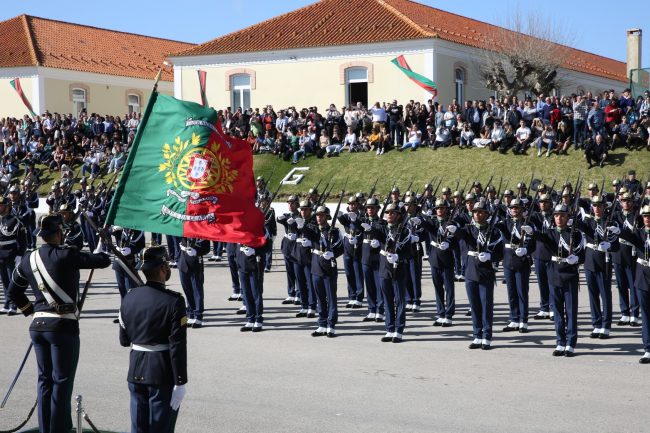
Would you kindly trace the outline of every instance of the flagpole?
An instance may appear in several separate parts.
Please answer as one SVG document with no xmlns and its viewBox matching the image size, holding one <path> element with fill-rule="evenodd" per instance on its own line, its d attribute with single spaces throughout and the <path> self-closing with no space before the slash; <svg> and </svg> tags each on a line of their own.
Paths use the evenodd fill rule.
<svg viewBox="0 0 650 433">
<path fill-rule="evenodd" d="M 163 67 L 161 66 L 156 76 L 155 75 L 154 83 L 153 87 L 152 92 L 156 92 L 157 91 L 157 87 L 162 75 L 163 69 Z"/>
</svg>

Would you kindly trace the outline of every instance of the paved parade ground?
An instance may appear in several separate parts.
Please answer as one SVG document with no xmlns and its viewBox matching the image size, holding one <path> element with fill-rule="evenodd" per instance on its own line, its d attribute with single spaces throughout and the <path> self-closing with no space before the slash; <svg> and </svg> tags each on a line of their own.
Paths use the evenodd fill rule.
<svg viewBox="0 0 650 433">
<path fill-rule="evenodd" d="M 189 374 L 188 392 L 180 411 L 176 432 L 590 432 L 647 432 L 650 419 L 646 389 L 650 368 L 637 363 L 642 351 L 640 328 L 613 327 L 611 340 L 589 340 L 590 325 L 587 289 L 582 280 L 580 295 L 580 333 L 575 358 L 552 358 L 555 341 L 552 321 L 531 321 L 529 334 L 500 332 L 507 319 L 506 291 L 500 277 L 495 292 L 495 332 L 492 351 L 470 350 L 472 320 L 465 316 L 467 297 L 463 283 L 456 283 L 458 311 L 452 328 L 433 327 L 433 288 L 427 270 L 423 278 L 423 311 L 408 315 L 403 344 L 381 343 L 383 324 L 361 323 L 366 309 L 346 310 L 347 293 L 341 269 L 339 276 L 339 325 L 336 339 L 310 337 L 316 326 L 315 319 L 294 318 L 299 307 L 280 305 L 286 294 L 284 267 L 275 255 L 273 272 L 266 274 L 264 332 L 242 334 L 239 330 L 245 319 L 236 313 L 239 303 L 226 301 L 230 291 L 230 276 L 226 261 L 206 264 L 206 327 L 188 330 Z M 120 301 L 112 270 L 96 270 L 81 324 L 81 354 L 73 394 L 83 394 L 85 411 L 100 430 L 129 431 L 129 396 L 126 380 L 129 350 L 118 345 L 118 325 L 112 323 Z M 27 330 L 29 318 L 0 316 L 2 343 L 0 367 L 0 391 L 4 394 L 30 341 Z M 0 409 L 0 431 L 14 427 L 23 420 L 36 397 L 35 359 L 33 353 L 5 409 Z M 533 273 L 531 288 L 531 316 L 537 312 L 538 291 Z M 614 285 L 615 323 L 618 318 L 618 296 Z M 177 274 L 171 279 L 171 288 L 181 290 Z M 25 428 L 37 426 L 35 415 Z"/>
</svg>

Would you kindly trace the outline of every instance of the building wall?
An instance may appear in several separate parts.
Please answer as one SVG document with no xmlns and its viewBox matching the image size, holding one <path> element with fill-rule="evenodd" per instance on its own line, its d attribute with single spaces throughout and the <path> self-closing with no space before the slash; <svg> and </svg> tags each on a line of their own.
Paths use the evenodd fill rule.
<svg viewBox="0 0 650 433">
<path fill-rule="evenodd" d="M 35 76 L 35 68 L 4 68 L 0 70 L 0 119 L 7 116 L 19 118 L 29 112 L 15 90 L 14 90 L 9 82 L 15 78 L 20 78 L 20 83 L 26 96 L 36 112 L 35 102 L 33 97 Z"/>
</svg>

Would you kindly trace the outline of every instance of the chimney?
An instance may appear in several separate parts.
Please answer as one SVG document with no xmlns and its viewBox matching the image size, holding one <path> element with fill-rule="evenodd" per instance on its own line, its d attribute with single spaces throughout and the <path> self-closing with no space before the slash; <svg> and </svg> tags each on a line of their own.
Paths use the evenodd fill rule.
<svg viewBox="0 0 650 433">
<path fill-rule="evenodd" d="M 634 69 L 641 69 L 642 37 L 642 30 L 638 28 L 627 30 L 627 73 L 628 79 L 630 76 L 630 71 Z"/>
</svg>

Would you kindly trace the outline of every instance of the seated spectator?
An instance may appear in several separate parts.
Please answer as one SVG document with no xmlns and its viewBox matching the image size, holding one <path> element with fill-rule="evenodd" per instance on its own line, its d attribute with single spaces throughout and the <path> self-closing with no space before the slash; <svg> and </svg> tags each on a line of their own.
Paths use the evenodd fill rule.
<svg viewBox="0 0 650 433">
<path fill-rule="evenodd" d="M 407 142 L 397 150 L 402 151 L 409 148 L 414 152 L 420 144 L 422 135 L 421 131 L 419 131 L 417 124 L 413 124 L 410 129 L 407 138 Z"/>
<path fill-rule="evenodd" d="M 452 143 L 451 132 L 449 128 L 446 123 L 442 123 L 435 131 L 435 139 L 432 146 L 433 150 L 435 150 L 439 147 L 449 147 Z"/>
<path fill-rule="evenodd" d="M 460 149 L 464 149 L 471 146 L 474 139 L 475 135 L 473 131 L 468 122 L 464 122 L 461 127 L 460 135 L 459 140 L 459 145 Z"/>
<path fill-rule="evenodd" d="M 59 145 L 60 146 L 56 146 L 55 150 L 52 155 L 52 160 L 49 166 L 50 171 L 55 170 L 60 171 L 61 167 L 64 162 L 65 156 L 66 156 L 64 150 L 63 152 L 63 148 Z"/>
<path fill-rule="evenodd" d="M 587 160 L 589 169 L 593 168 L 593 164 L 597 164 L 602 168 L 606 159 L 607 155 L 607 145 L 605 140 L 601 134 L 597 134 L 595 139 L 588 139 L 585 143 L 585 159 Z"/>
<path fill-rule="evenodd" d="M 566 155 L 569 148 L 571 144 L 572 134 L 573 136 L 570 126 L 570 124 L 563 120 L 558 123 L 556 142 L 557 142 L 558 154 L 562 154 Z"/>
<path fill-rule="evenodd" d="M 257 139 L 253 133 L 252 131 L 249 131 L 246 137 L 246 141 L 249 145 L 253 153 L 258 153 L 257 143 Z"/>
<path fill-rule="evenodd" d="M 504 122 L 504 137 L 499 148 L 500 153 L 504 154 L 514 145 L 515 141 L 515 133 L 512 126 L 509 122 Z"/>
<path fill-rule="evenodd" d="M 480 130 L 480 137 L 478 138 L 474 138 L 472 142 L 473 145 L 478 148 L 483 148 L 491 144 L 492 140 L 491 139 L 491 132 L 489 127 L 487 126 L 483 126 Z"/>
<path fill-rule="evenodd" d="M 357 137 L 352 126 L 348 126 L 346 135 L 343 142 L 343 149 L 347 149 L 350 152 L 357 152 L 362 150 L 360 145 L 357 141 Z"/>
<path fill-rule="evenodd" d="M 113 155 L 109 163 L 108 173 L 116 172 L 121 169 L 126 160 L 126 155 L 122 148 L 121 144 L 114 144 L 112 151 Z"/>
<path fill-rule="evenodd" d="M 370 151 L 376 151 L 376 155 L 380 155 L 380 147 L 382 145 L 381 141 L 381 137 L 379 125 L 375 127 L 374 126 L 371 133 L 368 137 L 368 143 L 370 147 Z M 383 146 L 381 148 L 383 151 Z"/>
<path fill-rule="evenodd" d="M 546 125 L 546 126 L 540 137 L 538 138 L 537 143 L 538 152 L 537 156 L 539 157 L 542 155 L 543 149 L 546 149 L 546 156 L 550 157 L 551 152 L 555 145 L 556 135 L 555 131 L 553 129 L 550 123 Z"/>
<path fill-rule="evenodd" d="M 329 136 L 326 129 L 321 130 L 321 135 L 319 139 L 319 148 L 317 152 L 317 157 L 322 158 L 324 157 L 327 152 L 327 148 L 332 144 Z"/>
<path fill-rule="evenodd" d="M 520 127 L 516 130 L 515 135 L 516 142 L 512 151 L 516 154 L 523 154 L 530 144 L 532 140 L 531 131 L 529 127 L 527 126 L 526 121 L 522 119 L 520 122 Z"/>
<path fill-rule="evenodd" d="M 87 173 L 89 173 L 91 179 L 97 177 L 100 171 L 100 166 L 98 162 L 97 157 L 91 151 L 87 151 L 85 157 L 83 158 L 82 169 L 82 176 L 86 176 Z"/>
<path fill-rule="evenodd" d="M 491 132 L 490 136 L 491 142 L 489 145 L 491 152 L 502 146 L 503 142 L 505 138 L 505 131 L 501 124 L 500 120 L 495 120 L 494 127 Z"/>
</svg>

